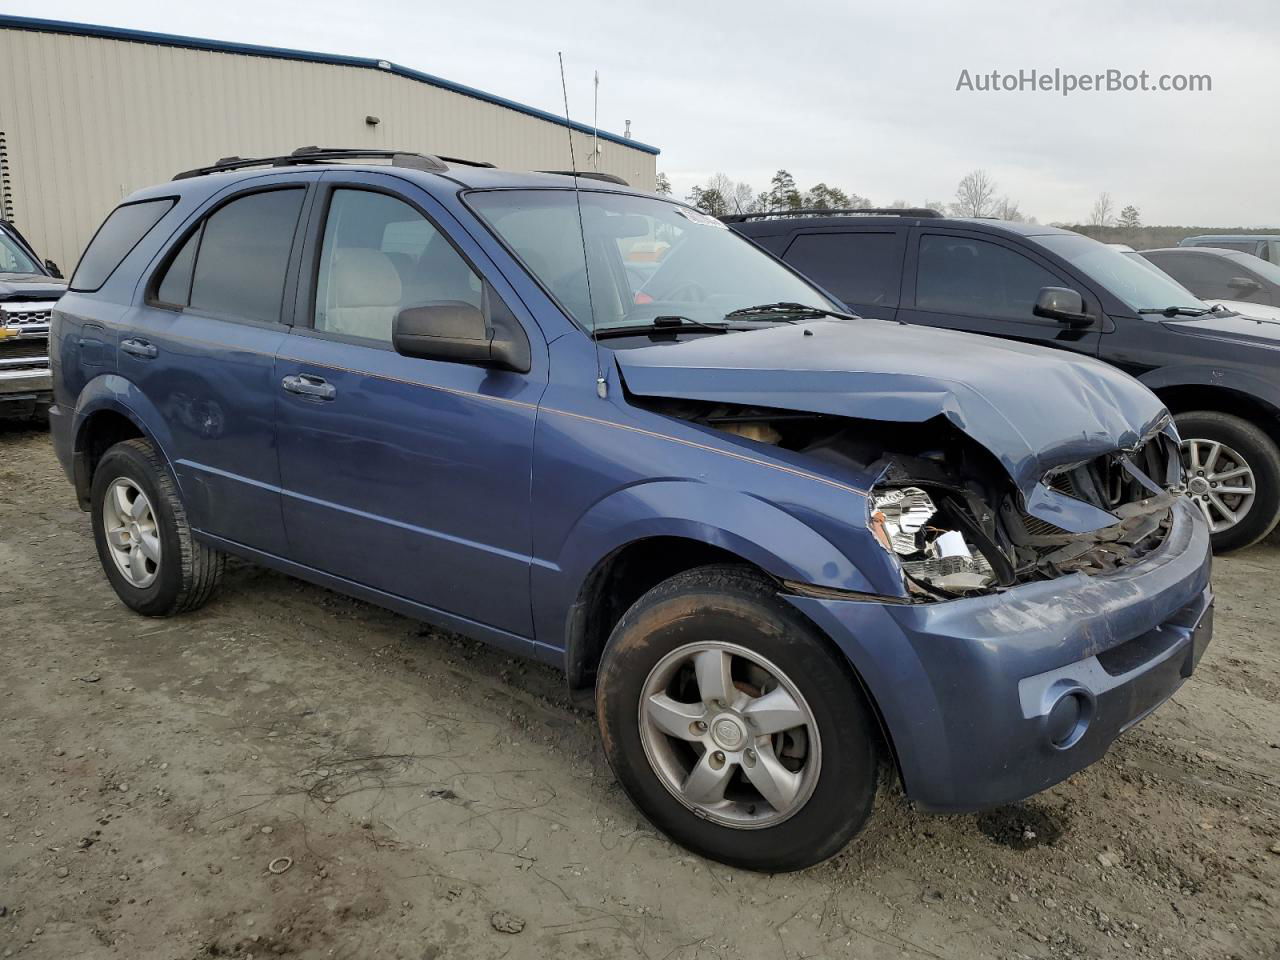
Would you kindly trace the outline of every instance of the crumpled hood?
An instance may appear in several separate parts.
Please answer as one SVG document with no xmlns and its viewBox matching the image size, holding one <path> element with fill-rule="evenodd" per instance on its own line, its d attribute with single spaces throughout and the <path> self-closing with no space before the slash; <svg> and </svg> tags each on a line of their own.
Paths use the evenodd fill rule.
<svg viewBox="0 0 1280 960">
<path fill-rule="evenodd" d="M 29 299 L 34 298 L 53 300 L 60 298 L 66 291 L 66 282 L 42 275 L 0 272 L 0 300 L 15 298 Z"/>
<path fill-rule="evenodd" d="M 1168 416 L 1162 402 L 1144 386 L 1117 369 L 1090 358 L 1005 340 L 877 320 L 837 321 L 833 320 L 773 327 L 615 352 L 615 357 L 628 390 L 637 395 L 733 403 L 887 421 L 922 422 L 941 414 L 998 458 L 1024 497 L 1028 511 L 1052 522 L 1063 523 L 1062 505 L 1039 484 L 1050 468 L 1084 461 L 1120 449 L 1132 449 L 1154 432 Z"/>
</svg>

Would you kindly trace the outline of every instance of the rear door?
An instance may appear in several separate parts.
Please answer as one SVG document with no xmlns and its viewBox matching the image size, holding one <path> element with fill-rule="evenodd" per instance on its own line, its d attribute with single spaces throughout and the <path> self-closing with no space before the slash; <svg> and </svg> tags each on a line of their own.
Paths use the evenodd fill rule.
<svg viewBox="0 0 1280 960">
<path fill-rule="evenodd" d="M 898 309 L 905 249 L 906 228 L 878 227 L 861 230 L 801 230 L 794 235 L 782 259 L 813 280 L 859 315 L 884 319 L 894 319 Z"/>
<path fill-rule="evenodd" d="M 1101 307 L 1089 290 L 1043 258 L 1000 237 L 966 231 L 948 231 L 935 227 L 916 227 L 909 241 L 904 299 L 896 318 L 902 321 L 1007 338 L 1094 355 L 1099 351 L 1103 317 Z M 1047 286 L 1076 289 L 1084 299 L 1087 312 L 1100 319 L 1084 329 L 1068 327 L 1059 321 L 1036 316 L 1033 311 L 1040 290 Z"/>
<path fill-rule="evenodd" d="M 536 404 L 546 383 L 546 349 L 536 325 L 483 251 L 426 191 L 392 175 L 327 172 L 311 218 L 295 327 L 280 348 L 276 372 L 284 513 L 291 559 L 320 571 L 488 627 L 494 641 L 525 652 L 532 632 L 529 597 L 531 538 L 530 483 Z M 522 373 L 402 356 L 391 347 L 395 314 L 406 307 L 450 300 L 466 302 L 523 327 L 532 343 L 533 370 Z"/>
<path fill-rule="evenodd" d="M 285 552 L 275 433 L 275 352 L 287 333 L 286 308 L 292 304 L 299 251 L 297 241 L 303 212 L 318 174 L 283 174 L 257 178 L 224 192 L 181 227 L 160 254 L 147 282 L 143 303 L 119 341 L 119 373 L 134 381 L 162 413 L 171 436 L 166 445 L 193 526 L 204 533 L 272 554 Z"/>
</svg>

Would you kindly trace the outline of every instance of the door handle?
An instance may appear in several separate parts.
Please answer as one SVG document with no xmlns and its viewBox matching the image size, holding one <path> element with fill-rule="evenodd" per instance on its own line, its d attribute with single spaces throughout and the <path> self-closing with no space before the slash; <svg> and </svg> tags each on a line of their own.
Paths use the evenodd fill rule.
<svg viewBox="0 0 1280 960">
<path fill-rule="evenodd" d="M 120 342 L 120 349 L 126 353 L 141 359 L 155 359 L 158 355 L 158 348 L 148 341 L 136 338 L 128 338 Z"/>
<path fill-rule="evenodd" d="M 310 399 L 326 401 L 336 398 L 336 390 L 334 386 L 323 379 L 315 376 L 303 374 L 285 376 L 280 383 L 285 391 Z"/>
</svg>

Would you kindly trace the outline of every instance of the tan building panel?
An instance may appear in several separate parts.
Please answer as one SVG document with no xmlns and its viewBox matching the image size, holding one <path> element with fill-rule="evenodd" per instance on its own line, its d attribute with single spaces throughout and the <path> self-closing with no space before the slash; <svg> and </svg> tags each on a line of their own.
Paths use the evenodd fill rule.
<svg viewBox="0 0 1280 960">
<path fill-rule="evenodd" d="M 519 105 L 506 106 L 417 79 L 367 65 L 352 65 L 170 45 L 167 41 L 204 42 L 160 37 L 158 43 L 91 35 L 13 26 L 20 18 L 0 17 L 0 128 L 11 217 L 41 254 L 53 258 L 69 273 L 88 239 L 109 210 L 133 190 L 171 178 L 177 171 L 206 165 L 226 155 L 257 156 L 284 154 L 302 145 L 393 148 L 484 160 L 512 170 L 569 169 L 569 127 Z M 572 132 L 579 168 L 617 174 L 638 188 L 654 189 L 656 172 L 656 149 L 576 130 Z M 381 120 L 375 127 L 365 122 L 370 114 Z"/>
</svg>

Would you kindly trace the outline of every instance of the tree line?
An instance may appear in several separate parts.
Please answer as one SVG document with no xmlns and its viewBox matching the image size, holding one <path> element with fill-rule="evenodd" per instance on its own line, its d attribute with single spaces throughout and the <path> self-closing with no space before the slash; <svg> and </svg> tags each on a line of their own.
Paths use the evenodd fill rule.
<svg viewBox="0 0 1280 960">
<path fill-rule="evenodd" d="M 705 183 L 694 186 L 686 198 L 690 204 L 713 216 L 805 210 L 867 209 L 879 206 L 889 209 L 900 209 L 916 206 L 902 199 L 879 205 L 856 192 L 822 182 L 802 191 L 789 171 L 781 169 L 774 174 L 767 190 L 758 191 L 749 183 L 735 180 L 723 173 L 715 173 Z M 957 217 L 986 218 L 1037 223 L 1036 217 L 1025 214 L 1016 200 L 1000 191 L 996 182 L 985 169 L 974 169 L 960 178 L 953 201 L 926 199 L 921 206 Z M 1086 222 L 1095 227 L 1118 226 L 1129 231 L 1142 227 L 1139 209 L 1132 204 L 1124 206 L 1117 215 L 1110 193 L 1102 192 L 1093 205 Z M 672 186 L 666 173 L 658 173 L 657 193 L 672 196 Z"/>
</svg>

